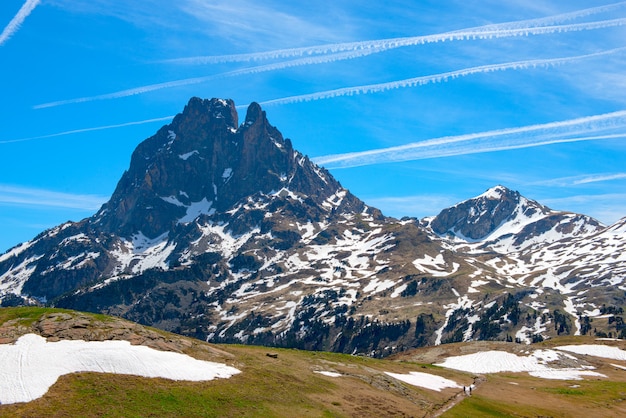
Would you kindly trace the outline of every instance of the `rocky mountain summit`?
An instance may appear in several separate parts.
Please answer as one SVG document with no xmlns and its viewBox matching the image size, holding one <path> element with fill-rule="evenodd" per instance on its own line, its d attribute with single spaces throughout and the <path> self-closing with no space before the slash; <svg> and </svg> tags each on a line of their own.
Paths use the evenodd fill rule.
<svg viewBox="0 0 626 418">
<path fill-rule="evenodd" d="M 581 236 L 600 231 L 605 227 L 589 216 L 566 212 L 555 211 L 502 186 L 496 186 L 477 197 L 465 201 L 444 210 L 434 218 L 425 220 L 433 232 L 463 242 L 481 243 L 484 248 L 500 249 L 505 251 L 518 250 L 537 244 L 540 246 L 563 238 Z"/>
<path fill-rule="evenodd" d="M 0 295 L 3 305 L 35 303 L 110 314 L 213 342 L 237 342 L 329 350 L 380 356 L 410 347 L 474 339 L 495 339 L 528 342 L 559 334 L 592 333 L 599 335 L 625 335 L 621 318 L 626 292 L 625 220 L 608 228 L 587 216 L 552 210 L 500 185 L 425 220 L 389 218 L 352 195 L 326 171 L 298 152 L 269 121 L 258 104 L 251 104 L 241 125 L 232 100 L 192 98 L 181 114 L 137 147 L 110 200 L 93 217 L 55 227 L 0 256 Z"/>
</svg>

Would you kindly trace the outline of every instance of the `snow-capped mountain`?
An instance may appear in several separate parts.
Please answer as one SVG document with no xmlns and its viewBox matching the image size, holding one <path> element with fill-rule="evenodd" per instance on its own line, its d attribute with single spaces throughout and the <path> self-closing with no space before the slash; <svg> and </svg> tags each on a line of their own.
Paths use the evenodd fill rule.
<svg viewBox="0 0 626 418">
<path fill-rule="evenodd" d="M 298 152 L 269 122 L 258 104 L 251 104 L 242 125 L 231 100 L 193 98 L 174 120 L 138 146 L 113 195 L 93 217 L 57 226 L 0 256 L 0 296 L 4 305 L 32 302 L 119 315 L 138 322 L 216 342 L 242 342 L 383 355 L 413 346 L 471 339 L 542 339 L 558 333 L 589 332 L 592 318 L 596 334 L 623 333 L 620 316 L 624 303 L 626 260 L 622 255 L 626 239 L 624 222 L 607 228 L 587 216 L 553 211 L 500 185 L 423 221 L 389 219 L 345 190 L 329 173 Z"/>
<path fill-rule="evenodd" d="M 567 212 L 555 211 L 502 186 L 496 186 L 477 197 L 464 201 L 444 210 L 434 218 L 425 220 L 430 229 L 437 234 L 459 242 L 472 243 L 479 243 L 481 248 L 487 248 L 507 252 L 523 249 L 535 245 L 540 246 L 566 238 L 587 235 L 601 230 L 605 227 L 594 219 L 588 216 Z"/>
</svg>

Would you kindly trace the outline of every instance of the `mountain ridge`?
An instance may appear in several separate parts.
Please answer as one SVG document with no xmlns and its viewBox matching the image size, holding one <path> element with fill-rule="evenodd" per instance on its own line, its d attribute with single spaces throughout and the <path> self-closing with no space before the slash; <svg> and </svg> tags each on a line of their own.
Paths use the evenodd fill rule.
<svg viewBox="0 0 626 418">
<path fill-rule="evenodd" d="M 353 195 L 328 173 L 297 151 L 268 120 L 258 103 L 251 104 L 240 126 L 233 100 L 192 98 L 182 112 L 137 147 L 110 200 L 92 217 L 58 226 L 0 256 L 0 295 L 3 304 L 36 303 L 117 315 L 140 323 L 214 342 L 236 342 L 329 350 L 383 356 L 412 347 L 475 339 L 514 339 L 524 343 L 561 334 L 588 333 L 626 335 L 618 311 L 625 305 L 626 237 L 619 225 L 606 227 L 590 217 L 550 209 L 500 185 L 425 220 L 388 218 Z M 603 316 L 611 310 L 612 322 Z"/>
</svg>

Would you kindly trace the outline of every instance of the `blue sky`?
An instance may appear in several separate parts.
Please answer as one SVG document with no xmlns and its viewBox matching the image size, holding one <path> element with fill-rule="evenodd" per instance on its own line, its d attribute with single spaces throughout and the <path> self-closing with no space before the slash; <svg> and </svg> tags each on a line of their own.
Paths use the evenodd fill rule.
<svg viewBox="0 0 626 418">
<path fill-rule="evenodd" d="M 240 108 L 241 119 L 249 102 L 260 102 L 270 121 L 301 151 L 331 170 L 344 187 L 390 216 L 429 216 L 500 183 L 555 209 L 586 213 L 609 225 L 626 214 L 626 2 L 590 1 L 386 1 L 382 6 L 374 2 L 336 1 L 303 2 L 235 0 L 221 1 L 3 0 L 0 4 L 0 114 L 0 253 L 66 220 L 77 221 L 94 213 L 113 191 L 136 146 L 182 110 L 190 96 L 232 98 Z"/>
</svg>

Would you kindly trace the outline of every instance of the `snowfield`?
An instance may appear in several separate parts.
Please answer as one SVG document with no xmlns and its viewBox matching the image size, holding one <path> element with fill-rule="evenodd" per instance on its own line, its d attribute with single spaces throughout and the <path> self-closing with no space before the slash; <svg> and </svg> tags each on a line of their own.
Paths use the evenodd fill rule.
<svg viewBox="0 0 626 418">
<path fill-rule="evenodd" d="M 575 360 L 576 358 L 567 353 L 563 353 L 557 350 L 574 352 L 581 354 L 588 354 L 600 356 L 600 354 L 591 354 L 597 352 L 612 354 L 614 359 L 626 352 L 612 347 L 581 345 L 559 347 L 555 350 L 537 350 L 526 356 L 522 356 L 502 351 L 488 351 L 447 358 L 437 366 L 473 373 L 525 372 L 527 372 L 532 376 L 547 379 L 570 380 L 581 380 L 583 376 L 607 377 L 605 375 L 591 371 L 589 366 L 584 366 L 563 368 L 553 367 L 549 364 L 564 359 Z M 605 347 L 600 349 L 595 347 Z"/>
<path fill-rule="evenodd" d="M 569 345 L 565 346 L 560 346 L 556 348 L 563 351 L 573 352 L 574 353 L 599 357 L 610 359 L 626 361 L 626 351 L 622 350 L 617 347 L 608 346 L 602 345 Z"/>
<path fill-rule="evenodd" d="M 413 372 L 413 371 L 406 374 L 402 374 L 387 372 L 384 373 L 391 377 L 411 385 L 420 387 L 435 391 L 440 391 L 446 388 L 462 388 L 455 381 L 431 374 L 420 372 Z M 314 371 L 316 373 L 335 378 L 343 376 L 342 374 L 336 372 L 326 371 Z"/>
<path fill-rule="evenodd" d="M 114 341 L 88 342 L 80 340 L 65 340 L 57 342 L 47 342 L 45 338 L 34 334 L 28 334 L 19 338 L 15 344 L 0 344 L 0 403 L 7 404 L 32 401 L 44 395 L 60 376 L 71 373 L 82 372 L 91 372 L 112 373 L 165 378 L 174 380 L 205 381 L 221 378 L 228 378 L 241 372 L 237 369 L 223 364 L 198 360 L 186 355 L 170 352 L 163 352 L 143 346 L 133 346 L 127 341 Z"/>
</svg>

